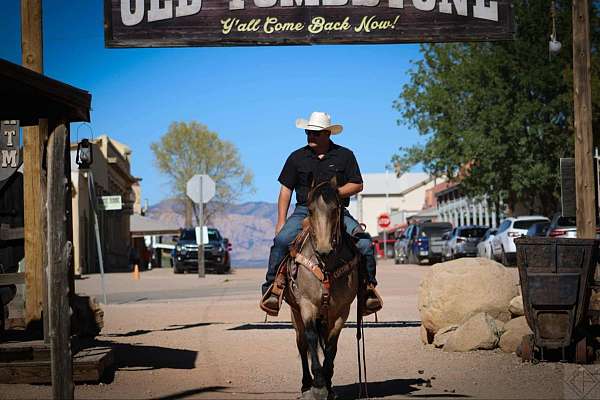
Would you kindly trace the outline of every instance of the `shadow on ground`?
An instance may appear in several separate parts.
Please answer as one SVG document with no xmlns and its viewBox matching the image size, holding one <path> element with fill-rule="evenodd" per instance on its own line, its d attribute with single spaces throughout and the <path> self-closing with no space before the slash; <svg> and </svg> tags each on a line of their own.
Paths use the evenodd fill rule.
<svg viewBox="0 0 600 400">
<path fill-rule="evenodd" d="M 187 398 L 193 396 L 204 393 L 211 393 L 220 392 L 227 387 L 221 386 L 210 386 L 206 387 L 182 391 L 168 395 L 159 397 L 152 398 L 151 400 L 174 400 Z"/>
<path fill-rule="evenodd" d="M 289 329 L 293 329 L 291 322 L 269 322 L 265 323 L 249 323 L 227 329 L 232 331 L 241 330 L 266 330 Z M 396 328 L 419 327 L 421 326 L 421 321 L 388 321 L 384 322 L 379 322 L 375 323 L 371 322 L 364 322 L 363 325 L 365 329 L 376 328 Z M 346 328 L 356 328 L 356 323 L 354 322 L 344 324 Z"/>
<path fill-rule="evenodd" d="M 138 336 L 154 332 L 175 331 L 189 329 L 198 327 L 209 326 L 215 323 L 209 322 L 206 323 L 201 323 L 178 325 L 171 325 L 165 328 L 153 330 L 137 330 L 124 333 L 107 334 L 102 336 L 109 337 L 127 337 Z"/>
<path fill-rule="evenodd" d="M 114 357 L 114 364 L 105 371 L 99 383 L 109 384 L 114 381 L 115 373 L 120 370 L 137 371 L 143 371 L 163 369 L 182 369 L 189 370 L 194 369 L 198 355 L 197 351 L 170 348 L 137 344 L 120 343 L 109 341 L 104 341 L 96 340 L 82 347 L 90 346 L 97 347 L 108 347 L 112 348 Z"/>
<path fill-rule="evenodd" d="M 368 398 L 380 398 L 403 395 L 410 395 L 410 397 L 424 397 L 429 398 L 434 397 L 459 398 L 470 397 L 464 395 L 447 393 L 439 394 L 427 394 L 421 395 L 412 393 L 421 390 L 419 387 L 427 383 L 424 379 L 419 378 L 417 379 L 394 379 L 377 382 L 369 382 L 367 387 L 368 393 Z M 333 389 L 339 398 L 347 400 L 356 400 L 362 398 L 367 398 L 367 396 L 360 397 L 358 390 L 359 388 L 357 384 L 351 384 L 347 385 L 335 386 Z"/>
</svg>

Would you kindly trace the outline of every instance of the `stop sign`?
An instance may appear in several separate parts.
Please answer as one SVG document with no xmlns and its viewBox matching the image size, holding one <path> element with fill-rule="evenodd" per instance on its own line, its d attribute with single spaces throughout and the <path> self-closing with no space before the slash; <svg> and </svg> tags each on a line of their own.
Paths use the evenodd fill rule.
<svg viewBox="0 0 600 400">
<path fill-rule="evenodd" d="M 377 222 L 379 227 L 383 229 L 384 228 L 386 228 L 390 226 L 391 222 L 389 215 L 386 213 L 379 215 Z"/>
</svg>

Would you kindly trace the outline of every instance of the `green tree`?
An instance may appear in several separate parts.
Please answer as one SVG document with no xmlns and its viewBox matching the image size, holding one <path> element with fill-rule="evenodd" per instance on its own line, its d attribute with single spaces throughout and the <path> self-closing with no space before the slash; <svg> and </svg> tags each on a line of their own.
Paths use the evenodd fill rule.
<svg viewBox="0 0 600 400">
<path fill-rule="evenodd" d="M 198 215 L 195 205 L 186 195 L 186 185 L 188 180 L 196 174 L 203 173 L 209 175 L 216 183 L 216 194 L 210 203 L 210 207 L 204 206 L 205 216 L 208 220 L 227 205 L 233 203 L 239 199 L 242 194 L 253 191 L 253 173 L 242 164 L 237 148 L 233 143 L 220 139 L 217 133 L 211 131 L 203 124 L 193 121 L 188 123 L 184 122 L 173 122 L 166 133 L 161 137 L 159 141 L 151 144 L 151 149 L 155 156 L 155 162 L 160 171 L 168 176 L 174 196 L 182 201 L 188 210 L 193 209 L 197 219 Z M 190 215 L 186 212 L 186 225 L 191 225 Z"/>
<path fill-rule="evenodd" d="M 438 176 L 459 177 L 465 193 L 472 196 L 490 194 L 490 201 L 498 206 L 501 199 L 512 212 L 517 202 L 525 205 L 532 212 L 552 213 L 559 206 L 559 157 L 573 157 L 574 145 L 573 130 L 571 0 L 556 0 L 557 18 L 557 35 L 563 47 L 557 55 L 549 55 L 548 42 L 551 33 L 550 4 L 547 0 L 514 1 L 516 33 L 514 40 L 494 43 L 450 44 L 422 45 L 423 59 L 415 63 L 410 73 L 410 80 L 393 106 L 401 113 L 403 119 L 398 123 L 406 122 L 415 127 L 425 140 L 422 145 L 404 147 L 391 159 L 399 174 L 420 162 L 428 172 Z M 595 132 L 600 133 L 600 35 L 598 5 L 591 6 L 593 122 Z"/>
</svg>

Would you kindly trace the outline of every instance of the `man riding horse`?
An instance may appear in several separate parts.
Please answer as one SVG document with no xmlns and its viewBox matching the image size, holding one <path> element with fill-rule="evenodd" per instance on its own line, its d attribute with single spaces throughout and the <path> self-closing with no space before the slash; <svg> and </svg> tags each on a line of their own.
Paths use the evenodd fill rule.
<svg viewBox="0 0 600 400">
<path fill-rule="evenodd" d="M 281 185 L 278 201 L 278 217 L 274 242 L 271 248 L 266 281 L 262 286 L 263 296 L 260 307 L 269 314 L 275 316 L 279 311 L 282 287 L 285 287 L 285 275 L 277 270 L 286 256 L 290 245 L 302 230 L 302 223 L 309 213 L 307 205 L 308 195 L 311 185 L 335 178 L 338 184 L 338 194 L 346 208 L 349 204 L 349 198 L 363 190 L 363 181 L 357 161 L 352 151 L 332 142 L 329 136 L 341 133 L 342 125 L 332 125 L 330 116 L 322 112 L 313 112 L 308 121 L 300 118 L 296 122 L 296 127 L 305 130 L 307 137 L 307 145 L 291 153 L 286 162 L 278 179 Z M 376 263 L 370 235 L 362 229 L 361 225 L 353 218 L 345 207 L 343 213 L 343 220 L 346 232 L 355 238 L 355 243 L 362 256 L 367 281 L 366 294 L 362 308 L 364 316 L 376 312 L 382 307 L 382 301 L 375 289 L 376 281 Z M 296 208 L 290 217 L 286 219 L 293 190 L 296 191 Z"/>
</svg>

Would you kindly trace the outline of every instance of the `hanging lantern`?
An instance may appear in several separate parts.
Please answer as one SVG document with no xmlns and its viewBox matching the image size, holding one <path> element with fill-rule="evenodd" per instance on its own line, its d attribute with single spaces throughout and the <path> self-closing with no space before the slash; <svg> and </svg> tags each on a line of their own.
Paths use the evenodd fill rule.
<svg viewBox="0 0 600 400">
<path fill-rule="evenodd" d="M 554 0 L 551 4 L 552 31 L 550 36 L 549 47 L 549 51 L 550 55 L 559 53 L 561 49 L 562 45 L 557 39 L 556 26 L 556 8 Z"/>
<path fill-rule="evenodd" d="M 78 144 L 77 149 L 76 162 L 80 169 L 88 169 L 93 162 L 93 154 L 92 143 L 87 139 L 82 139 Z"/>
</svg>

